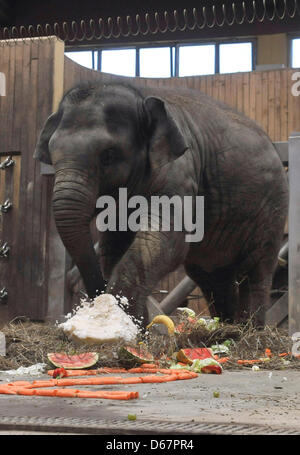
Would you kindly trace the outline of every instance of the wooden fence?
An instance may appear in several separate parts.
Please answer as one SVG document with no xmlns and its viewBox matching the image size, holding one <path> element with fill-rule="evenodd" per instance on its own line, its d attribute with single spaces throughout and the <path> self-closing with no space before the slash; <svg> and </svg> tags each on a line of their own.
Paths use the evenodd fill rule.
<svg viewBox="0 0 300 455">
<path fill-rule="evenodd" d="M 64 44 L 55 37 L 18 40 L 0 41 L 0 72 L 4 74 L 6 81 L 6 96 L 0 96 L 0 166 L 9 156 L 14 161 L 13 165 L 0 170 L 0 205 L 8 200 L 14 205 L 6 212 L 0 212 L 0 250 L 4 243 L 10 248 L 7 257 L 0 257 L 0 319 L 25 315 L 33 319 L 55 318 L 69 310 L 76 300 L 67 286 L 66 273 L 72 266 L 56 231 L 51 210 L 51 200 L 53 176 L 41 174 L 41 165 L 32 158 L 38 135 L 46 118 L 56 109 L 62 93 L 83 80 L 111 80 L 119 78 L 82 67 L 64 56 Z M 236 108 L 253 119 L 265 129 L 273 141 L 286 141 L 292 132 L 300 129 L 300 96 L 292 96 L 292 74 L 297 70 L 281 69 L 280 70 L 195 77 L 160 79 L 125 78 L 139 85 L 185 87 L 200 90 Z M 156 291 L 162 290 L 169 291 L 180 281 L 184 273 L 180 269 L 161 280 Z M 198 308 L 202 309 L 199 291 L 194 291 Z M 80 282 L 73 291 L 76 295 L 81 287 Z"/>
</svg>

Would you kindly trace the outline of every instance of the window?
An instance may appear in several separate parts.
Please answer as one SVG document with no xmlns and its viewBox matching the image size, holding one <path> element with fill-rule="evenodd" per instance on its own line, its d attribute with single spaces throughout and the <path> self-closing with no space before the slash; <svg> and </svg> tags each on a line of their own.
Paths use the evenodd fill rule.
<svg viewBox="0 0 300 455">
<path fill-rule="evenodd" d="M 139 74 L 141 77 L 145 77 L 149 78 L 154 77 L 172 77 L 172 48 L 168 47 L 161 47 L 157 48 L 143 48 L 139 49 Z"/>
<path fill-rule="evenodd" d="M 245 71 L 243 72 L 252 71 L 252 43 L 230 43 L 226 44 L 220 44 L 219 49 L 219 63 L 220 61 L 219 72 L 222 73 L 231 73 Z"/>
<path fill-rule="evenodd" d="M 102 72 L 111 73 L 111 74 L 134 77 L 136 74 L 136 49 L 116 49 L 112 50 L 101 50 L 101 60 L 100 67 Z"/>
<path fill-rule="evenodd" d="M 81 65 L 91 69 L 95 69 L 94 58 L 94 52 L 92 51 L 77 51 L 73 52 L 66 52 L 65 55 L 77 63 Z"/>
<path fill-rule="evenodd" d="M 291 64 L 292 68 L 300 68 L 300 38 L 294 38 L 296 39 L 292 39 L 291 59 Z"/>
<path fill-rule="evenodd" d="M 67 52 L 66 55 L 78 63 L 93 69 L 113 74 L 132 77 L 137 76 L 148 78 L 165 78 L 177 76 L 181 77 L 186 76 L 209 75 L 217 73 L 232 73 L 242 71 L 251 71 L 253 68 L 253 56 L 254 50 L 253 42 L 250 41 L 246 42 L 217 42 L 196 44 L 188 44 L 141 46 L 133 46 L 129 48 L 105 49 L 83 51 Z M 298 46 L 299 51 L 294 53 L 300 58 L 300 40 L 293 40 L 297 42 L 294 47 Z"/>
<path fill-rule="evenodd" d="M 179 70 L 178 73 L 179 77 L 187 76 L 204 75 L 215 74 L 215 45 L 183 45 L 179 47 L 178 66 Z"/>
</svg>

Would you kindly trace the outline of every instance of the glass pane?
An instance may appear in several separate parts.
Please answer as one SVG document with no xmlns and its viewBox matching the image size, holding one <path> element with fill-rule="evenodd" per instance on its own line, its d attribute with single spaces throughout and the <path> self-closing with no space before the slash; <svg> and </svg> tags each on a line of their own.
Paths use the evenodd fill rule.
<svg viewBox="0 0 300 455">
<path fill-rule="evenodd" d="M 243 72 L 252 71 L 252 43 L 229 43 L 227 44 L 221 44 L 219 50 L 220 48 L 220 73 L 226 73 Z"/>
<path fill-rule="evenodd" d="M 101 53 L 101 71 L 112 74 L 131 77 L 134 77 L 136 73 L 135 69 L 136 67 L 136 49 L 116 49 L 114 50 L 103 50 Z"/>
<path fill-rule="evenodd" d="M 65 55 L 77 63 L 88 68 L 93 69 L 93 64 L 92 51 L 76 51 L 72 52 L 66 52 Z"/>
<path fill-rule="evenodd" d="M 140 49 L 140 77 L 171 77 L 171 66 L 170 47 L 163 47 L 159 48 L 144 48 Z"/>
<path fill-rule="evenodd" d="M 292 40 L 292 67 L 295 68 L 300 68 L 300 38 L 298 38 Z"/>
<path fill-rule="evenodd" d="M 211 74 L 215 74 L 215 45 L 194 45 L 190 46 L 179 46 L 179 77 L 185 76 L 204 75 Z"/>
</svg>

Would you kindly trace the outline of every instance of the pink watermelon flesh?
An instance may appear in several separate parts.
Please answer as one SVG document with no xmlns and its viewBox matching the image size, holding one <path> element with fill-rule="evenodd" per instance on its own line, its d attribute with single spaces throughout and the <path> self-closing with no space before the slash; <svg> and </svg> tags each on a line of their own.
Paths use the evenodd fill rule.
<svg viewBox="0 0 300 455">
<path fill-rule="evenodd" d="M 124 346 L 123 349 L 127 355 L 142 363 L 151 362 L 153 362 L 154 358 L 151 353 L 150 353 L 143 347 L 139 348 L 135 348 L 130 346 Z"/>
<path fill-rule="evenodd" d="M 98 361 L 99 357 L 98 353 L 94 352 L 89 352 L 85 353 L 77 354 L 73 355 L 69 355 L 65 353 L 49 353 L 47 356 L 50 362 L 57 367 L 62 367 L 66 369 L 82 369 L 87 368 L 94 365 Z"/>
</svg>

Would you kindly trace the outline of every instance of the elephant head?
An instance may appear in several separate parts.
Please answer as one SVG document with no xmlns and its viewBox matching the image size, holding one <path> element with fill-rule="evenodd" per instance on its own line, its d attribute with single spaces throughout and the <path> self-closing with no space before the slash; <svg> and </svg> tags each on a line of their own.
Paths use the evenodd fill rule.
<svg viewBox="0 0 300 455">
<path fill-rule="evenodd" d="M 90 222 L 96 213 L 96 201 L 100 195 L 115 195 L 120 187 L 128 187 L 128 193 L 141 193 L 154 171 L 183 154 L 187 147 L 183 137 L 163 100 L 152 96 L 145 97 L 135 88 L 119 84 L 85 84 L 70 90 L 63 98 L 57 111 L 48 118 L 40 134 L 34 157 L 42 162 L 53 165 L 55 170 L 55 181 L 53 193 L 53 210 L 57 229 L 67 250 L 78 267 L 84 282 L 88 294 L 91 298 L 104 289 L 104 282 L 93 246 L 90 231 Z"/>
</svg>

